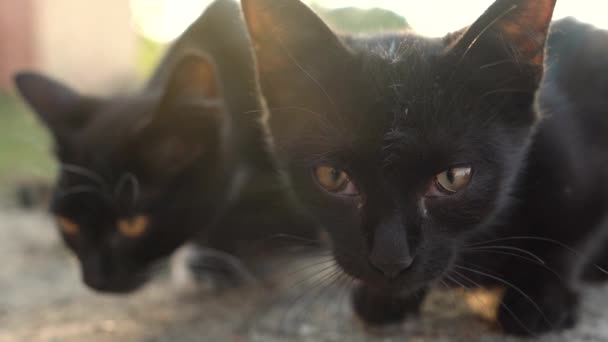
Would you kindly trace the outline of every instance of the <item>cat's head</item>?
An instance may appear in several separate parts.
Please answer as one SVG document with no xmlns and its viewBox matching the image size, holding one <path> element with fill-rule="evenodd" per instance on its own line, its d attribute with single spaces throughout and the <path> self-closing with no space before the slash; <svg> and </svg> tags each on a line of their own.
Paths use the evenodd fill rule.
<svg viewBox="0 0 608 342">
<path fill-rule="evenodd" d="M 223 195 L 223 173 L 221 160 L 223 144 L 221 133 L 224 106 L 214 67 L 207 57 L 192 54 L 184 57 L 177 64 L 164 88 L 129 97 L 105 99 L 82 95 L 56 81 L 35 73 L 20 73 L 15 79 L 18 90 L 54 136 L 56 155 L 61 168 L 52 201 L 51 208 L 62 237 L 79 259 L 84 283 L 98 291 L 123 292 L 134 290 L 144 283 L 157 261 L 166 256 L 193 235 L 194 231 L 212 220 Z"/>
<path fill-rule="evenodd" d="M 533 107 L 535 96 L 543 70 L 544 46 L 555 0 L 498 0 L 471 26 L 441 39 L 428 39 L 404 32 L 368 37 L 338 37 L 309 9 L 298 0 L 242 0 L 246 19 L 256 51 L 261 82 L 271 113 L 271 124 L 278 151 L 290 174 L 296 193 L 329 233 L 335 258 L 346 272 L 371 286 L 394 291 L 413 291 L 444 275 L 460 256 L 468 239 L 483 231 L 490 220 L 508 204 L 509 194 L 526 153 L 530 137 L 539 118 Z"/>
</svg>

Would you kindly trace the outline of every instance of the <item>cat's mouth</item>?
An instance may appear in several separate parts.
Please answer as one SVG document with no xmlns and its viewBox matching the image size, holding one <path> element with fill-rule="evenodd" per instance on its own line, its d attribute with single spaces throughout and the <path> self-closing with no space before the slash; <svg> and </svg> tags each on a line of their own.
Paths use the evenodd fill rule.
<svg viewBox="0 0 608 342">
<path fill-rule="evenodd" d="M 91 281 L 84 277 L 85 284 L 90 288 L 98 292 L 108 293 L 113 294 L 127 294 L 132 292 L 142 287 L 146 283 L 146 279 L 141 278 L 121 279 L 114 281 L 111 280 L 102 282 Z"/>
<path fill-rule="evenodd" d="M 343 270 L 352 276 L 365 286 L 384 292 L 404 294 L 414 293 L 434 282 L 440 277 L 438 273 L 425 271 L 422 264 L 418 262 L 413 264 L 409 269 L 403 271 L 396 275 L 389 276 L 371 267 L 367 267 L 366 269 L 352 272 L 347 267 Z"/>
<path fill-rule="evenodd" d="M 146 272 L 133 273 L 128 275 L 124 274 L 101 275 L 90 272 L 83 272 L 82 274 L 83 282 L 90 288 L 95 291 L 110 294 L 127 294 L 135 291 L 139 289 L 147 283 L 149 277 Z"/>
<path fill-rule="evenodd" d="M 396 293 L 402 293 L 404 294 L 413 293 L 425 287 L 430 283 L 434 281 L 436 277 L 432 274 L 428 274 L 414 270 L 408 270 L 394 277 L 388 277 L 379 273 L 365 277 L 362 281 L 371 287 L 380 290 Z"/>
<path fill-rule="evenodd" d="M 337 260 L 345 272 L 355 278 L 362 284 L 368 287 L 381 291 L 404 294 L 414 293 L 440 280 L 452 261 L 448 254 L 444 254 L 445 258 L 428 258 L 428 255 L 420 256 L 414 260 L 409 267 L 395 274 L 388 275 L 384 272 L 374 267 L 369 262 L 359 259 L 359 267 L 351 260 L 344 260 L 338 257 Z M 439 253 L 433 255 L 438 256 Z"/>
</svg>

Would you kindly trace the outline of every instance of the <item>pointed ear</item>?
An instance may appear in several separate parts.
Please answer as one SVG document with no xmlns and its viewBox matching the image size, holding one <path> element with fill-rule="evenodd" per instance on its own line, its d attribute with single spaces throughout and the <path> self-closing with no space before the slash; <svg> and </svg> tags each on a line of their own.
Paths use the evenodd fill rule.
<svg viewBox="0 0 608 342">
<path fill-rule="evenodd" d="M 243 10 L 250 34 L 258 59 L 258 66 L 261 72 L 280 70 L 289 66 L 293 66 L 297 63 L 321 65 L 319 64 L 325 62 L 333 55 L 345 54 L 347 50 L 340 40 L 314 12 L 299 0 L 242 0 Z"/>
<path fill-rule="evenodd" d="M 487 59 L 495 58 L 497 60 L 488 60 L 483 62 L 500 62 L 499 58 L 509 58 L 518 64 L 536 67 L 542 67 L 544 60 L 544 52 L 549 26 L 551 21 L 556 0 L 496 0 L 486 12 L 457 39 L 453 39 L 451 51 L 463 58 L 468 55 L 479 58 L 481 54 L 486 54 Z"/>
<path fill-rule="evenodd" d="M 196 53 L 188 53 L 181 58 L 177 63 L 169 79 L 163 98 L 163 104 L 174 105 L 184 101 L 186 102 L 199 101 L 203 104 L 212 105 L 216 102 L 222 100 L 221 89 L 219 81 L 216 75 L 216 68 L 210 57 Z"/>
<path fill-rule="evenodd" d="M 170 76 L 156 113 L 146 125 L 143 132 L 142 140 L 148 142 L 141 149 L 139 153 L 151 170 L 157 170 L 157 174 L 168 175 L 173 175 L 188 167 L 204 154 L 206 161 L 215 156 L 220 147 L 220 133 L 224 107 L 222 93 L 215 67 L 210 57 L 200 54 L 189 53 L 183 56 L 177 63 Z"/>
<path fill-rule="evenodd" d="M 49 128 L 58 139 L 66 134 L 70 134 L 86 125 L 91 116 L 93 111 L 91 107 L 92 101 L 90 98 L 86 98 L 78 94 L 73 90 L 57 81 L 37 73 L 29 72 L 24 72 L 14 75 L 14 81 L 17 89 L 24 99 L 31 107 L 39 117 Z"/>
</svg>

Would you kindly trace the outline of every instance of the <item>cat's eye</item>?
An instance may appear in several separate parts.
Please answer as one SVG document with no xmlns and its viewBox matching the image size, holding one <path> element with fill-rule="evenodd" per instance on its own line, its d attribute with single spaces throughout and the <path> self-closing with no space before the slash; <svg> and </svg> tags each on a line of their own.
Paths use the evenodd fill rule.
<svg viewBox="0 0 608 342">
<path fill-rule="evenodd" d="M 131 238 L 136 238 L 140 237 L 147 231 L 148 225 L 148 218 L 143 215 L 139 215 L 129 219 L 122 219 L 118 221 L 118 229 L 121 234 L 126 237 Z"/>
<path fill-rule="evenodd" d="M 472 176 L 472 167 L 454 167 L 447 170 L 437 175 L 434 180 L 434 185 L 439 192 L 449 195 L 454 194 L 460 191 L 466 187 L 470 181 Z"/>
<path fill-rule="evenodd" d="M 359 192 L 357 188 L 351 180 L 349 175 L 345 171 L 328 166 L 317 166 L 314 171 L 314 175 L 318 183 L 327 191 L 336 194 L 346 196 L 355 196 L 359 194 Z"/>
<path fill-rule="evenodd" d="M 58 225 L 62 233 L 66 235 L 71 236 L 77 235 L 80 231 L 80 226 L 75 222 L 65 217 L 59 216 L 56 219 Z"/>
</svg>

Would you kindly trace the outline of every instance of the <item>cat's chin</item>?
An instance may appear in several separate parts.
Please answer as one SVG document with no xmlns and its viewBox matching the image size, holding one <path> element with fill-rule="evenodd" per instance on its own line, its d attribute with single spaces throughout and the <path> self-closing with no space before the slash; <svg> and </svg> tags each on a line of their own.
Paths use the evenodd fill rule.
<svg viewBox="0 0 608 342">
<path fill-rule="evenodd" d="M 128 277 L 122 277 L 115 279 L 110 278 L 104 279 L 99 279 L 83 276 L 83 281 L 88 287 L 96 292 L 107 294 L 124 295 L 129 294 L 143 287 L 147 282 L 148 278 L 144 276 Z"/>
<path fill-rule="evenodd" d="M 429 275 L 411 272 L 407 272 L 395 278 L 389 278 L 379 274 L 373 274 L 362 277 L 358 277 L 359 283 L 377 291 L 379 291 L 396 295 L 406 295 L 415 293 L 427 287 L 437 279 L 437 277 L 433 275 Z"/>
<path fill-rule="evenodd" d="M 395 279 L 389 279 L 382 281 L 362 281 L 361 283 L 375 290 L 384 292 L 396 295 L 406 295 L 418 292 L 428 286 L 432 279 L 427 280 L 411 281 L 400 280 L 399 278 Z"/>
</svg>

